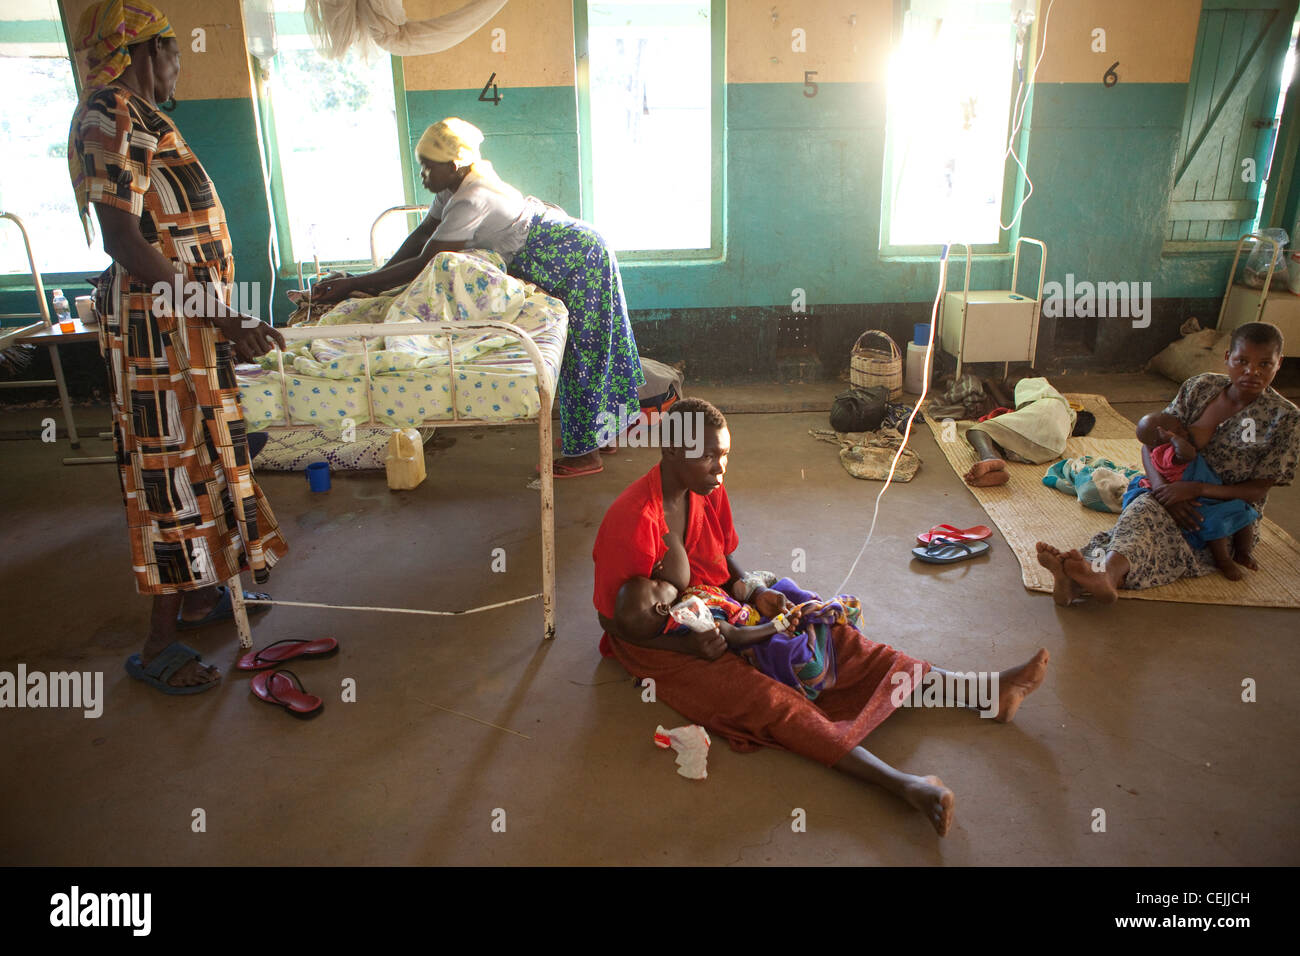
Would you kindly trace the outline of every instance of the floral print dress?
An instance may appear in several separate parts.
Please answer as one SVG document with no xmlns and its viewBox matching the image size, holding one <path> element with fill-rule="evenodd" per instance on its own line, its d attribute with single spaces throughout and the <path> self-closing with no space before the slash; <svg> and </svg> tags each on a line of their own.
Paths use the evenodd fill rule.
<svg viewBox="0 0 1300 956">
<path fill-rule="evenodd" d="M 549 209 L 533 217 L 525 245 L 508 266 L 510 274 L 532 283 L 564 302 L 569 314 L 568 336 L 557 389 L 561 427 L 561 455 L 571 458 L 597 450 L 602 437 L 640 415 L 638 391 L 645 382 L 626 306 L 618 263 L 602 236 L 590 225 Z"/>
<path fill-rule="evenodd" d="M 1300 409 L 1270 387 L 1248 406 L 1221 422 L 1199 453 L 1225 485 L 1270 478 L 1280 487 L 1292 484 L 1300 454 Z M 1198 577 L 1217 569 L 1207 548 L 1192 549 L 1166 509 L 1153 495 L 1147 494 L 1135 498 L 1119 517 L 1112 531 L 1096 534 L 1082 550 L 1085 557 L 1092 558 L 1112 550 L 1125 556 L 1131 565 L 1123 586 L 1127 589 L 1144 589 L 1165 585 L 1186 576 Z M 1226 389 L 1231 382 L 1226 374 L 1208 373 L 1188 378 L 1165 411 L 1178 417 L 1188 428 L 1199 419 L 1209 403 Z M 1267 499 L 1253 505 L 1263 515 Z"/>
</svg>

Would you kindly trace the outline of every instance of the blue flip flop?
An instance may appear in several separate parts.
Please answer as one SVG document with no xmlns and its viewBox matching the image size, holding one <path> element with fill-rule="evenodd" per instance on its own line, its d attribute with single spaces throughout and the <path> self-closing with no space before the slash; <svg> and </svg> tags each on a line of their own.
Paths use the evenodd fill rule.
<svg viewBox="0 0 1300 956">
<path fill-rule="evenodd" d="M 234 615 L 232 601 L 228 588 L 224 585 L 216 585 L 221 597 L 205 617 L 192 621 L 183 620 L 178 611 L 176 626 L 177 630 L 191 630 L 211 624 L 232 619 Z M 270 610 L 270 605 L 256 604 L 248 607 L 247 612 L 250 617 Z M 262 592 L 243 591 L 245 600 L 264 600 L 271 596 Z"/>
<path fill-rule="evenodd" d="M 168 683 L 169 679 L 190 660 L 201 660 L 201 655 L 191 648 L 178 642 L 173 642 L 156 655 L 147 667 L 143 665 L 141 654 L 133 654 L 125 662 L 126 672 L 132 677 L 143 682 L 168 695 L 187 695 L 199 693 L 212 689 L 220 683 L 220 679 L 187 686 L 174 686 Z"/>
<path fill-rule="evenodd" d="M 927 563 L 944 564 L 955 563 L 987 553 L 989 549 L 988 541 L 967 542 L 943 537 L 933 537 L 925 547 L 916 547 L 911 550 L 917 559 Z"/>
</svg>

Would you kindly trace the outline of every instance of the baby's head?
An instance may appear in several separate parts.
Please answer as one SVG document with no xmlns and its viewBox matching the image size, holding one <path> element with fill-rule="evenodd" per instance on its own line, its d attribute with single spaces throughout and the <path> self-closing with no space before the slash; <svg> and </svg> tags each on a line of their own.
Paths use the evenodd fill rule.
<svg viewBox="0 0 1300 956">
<path fill-rule="evenodd" d="M 671 607 L 678 598 L 679 591 L 671 582 L 638 576 L 630 578 L 617 592 L 614 621 L 620 632 L 633 640 L 649 640 L 662 633 Z"/>
<path fill-rule="evenodd" d="M 1142 443 L 1149 447 L 1156 447 L 1165 443 L 1167 439 L 1161 436 L 1160 429 L 1180 437 L 1186 438 L 1187 434 L 1185 426 L 1177 416 L 1163 412 L 1146 415 L 1139 422 L 1137 428 L 1137 436 Z"/>
</svg>

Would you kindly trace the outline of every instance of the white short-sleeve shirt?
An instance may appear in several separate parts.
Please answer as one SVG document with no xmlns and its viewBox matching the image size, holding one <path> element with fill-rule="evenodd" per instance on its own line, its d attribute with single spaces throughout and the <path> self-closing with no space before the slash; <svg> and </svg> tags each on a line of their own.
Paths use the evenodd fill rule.
<svg viewBox="0 0 1300 956">
<path fill-rule="evenodd" d="M 533 216 L 546 207 L 534 197 L 524 197 L 512 188 L 507 193 L 495 188 L 477 171 L 472 169 L 456 191 L 446 190 L 438 193 L 430 206 L 428 216 L 442 220 L 430 238 L 449 242 L 466 241 L 470 247 L 488 249 L 498 253 L 508 265 L 525 244 Z"/>
</svg>

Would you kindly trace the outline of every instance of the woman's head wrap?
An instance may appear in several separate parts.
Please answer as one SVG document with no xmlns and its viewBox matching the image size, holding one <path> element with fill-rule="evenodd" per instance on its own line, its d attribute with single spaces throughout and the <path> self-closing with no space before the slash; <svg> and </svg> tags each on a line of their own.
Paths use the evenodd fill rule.
<svg viewBox="0 0 1300 956">
<path fill-rule="evenodd" d="M 87 52 L 88 72 L 83 86 L 87 89 L 102 88 L 122 75 L 132 61 L 127 47 L 155 37 L 176 37 L 166 15 L 144 0 L 102 0 L 87 9 L 81 18 L 75 37 L 76 50 Z"/>
<path fill-rule="evenodd" d="M 166 15 L 144 0 L 101 0 L 84 11 L 74 38 L 76 51 L 87 53 L 87 72 L 79 105 L 73 117 L 68 146 L 68 159 L 70 176 L 88 245 L 93 242 L 94 230 L 89 214 L 87 188 L 85 184 L 86 172 L 82 158 L 75 147 L 75 138 L 82 111 L 90 97 L 96 92 L 120 77 L 131 63 L 128 47 L 155 37 L 176 37 Z"/>
<path fill-rule="evenodd" d="M 474 163 L 480 159 L 479 147 L 485 137 L 478 128 L 464 120 L 452 117 L 428 127 L 416 147 L 416 156 L 434 163 L 451 162 L 460 167 Z"/>
</svg>

